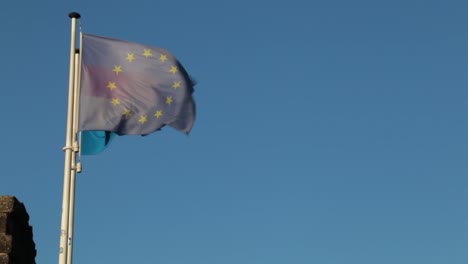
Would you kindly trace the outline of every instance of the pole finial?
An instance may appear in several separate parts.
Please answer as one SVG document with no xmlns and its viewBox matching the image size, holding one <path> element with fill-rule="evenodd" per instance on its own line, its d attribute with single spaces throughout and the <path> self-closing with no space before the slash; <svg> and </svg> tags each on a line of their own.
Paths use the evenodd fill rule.
<svg viewBox="0 0 468 264">
<path fill-rule="evenodd" d="M 82 16 L 78 13 L 76 12 L 73 12 L 69 13 L 69 18 L 74 18 L 78 19 Z"/>
</svg>

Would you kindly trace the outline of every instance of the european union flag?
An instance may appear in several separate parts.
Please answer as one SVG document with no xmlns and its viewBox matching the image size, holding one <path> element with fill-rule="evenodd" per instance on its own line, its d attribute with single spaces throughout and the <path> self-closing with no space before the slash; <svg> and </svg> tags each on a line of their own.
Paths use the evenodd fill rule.
<svg viewBox="0 0 468 264">
<path fill-rule="evenodd" d="M 185 133 L 189 133 L 195 120 L 195 104 L 192 96 L 194 84 L 183 67 L 173 55 L 164 49 L 121 40 L 84 34 L 82 40 L 82 60 L 80 110 L 79 131 L 109 131 L 121 135 L 146 135 L 158 130 L 167 125 Z"/>
</svg>

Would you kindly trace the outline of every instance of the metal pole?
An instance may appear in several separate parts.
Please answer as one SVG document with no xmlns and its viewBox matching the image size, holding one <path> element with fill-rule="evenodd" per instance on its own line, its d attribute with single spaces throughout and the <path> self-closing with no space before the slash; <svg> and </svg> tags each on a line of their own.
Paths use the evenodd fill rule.
<svg viewBox="0 0 468 264">
<path fill-rule="evenodd" d="M 78 13 L 73 12 L 68 15 L 71 19 L 71 36 L 70 59 L 69 84 L 68 107 L 66 135 L 66 141 L 64 149 L 65 153 L 64 178 L 61 224 L 59 264 L 66 264 L 67 256 L 67 249 L 69 213 L 70 191 L 71 161 L 73 149 L 72 143 L 73 139 L 73 110 L 75 66 L 75 52 L 76 30 L 76 20 L 81 17 Z"/>
<path fill-rule="evenodd" d="M 67 264 L 72 264 L 73 254 L 74 223 L 75 199 L 75 188 L 77 168 L 76 155 L 78 151 L 78 145 L 76 136 L 78 131 L 78 119 L 79 101 L 78 103 L 79 95 L 79 78 L 80 60 L 79 49 L 76 49 L 75 54 L 75 64 L 74 87 L 73 116 L 73 148 L 71 160 L 70 190 L 69 207 L 68 232 L 67 257 Z"/>
</svg>

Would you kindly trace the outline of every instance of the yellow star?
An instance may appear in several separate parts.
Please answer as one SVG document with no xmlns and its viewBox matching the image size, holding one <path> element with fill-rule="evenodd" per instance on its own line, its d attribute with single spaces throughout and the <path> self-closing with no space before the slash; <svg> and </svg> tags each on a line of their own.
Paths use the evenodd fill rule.
<svg viewBox="0 0 468 264">
<path fill-rule="evenodd" d="M 135 57 L 133 53 L 127 53 L 127 58 L 126 58 L 129 62 L 133 62 L 131 61 L 135 60 Z"/>
<path fill-rule="evenodd" d="M 116 106 L 120 104 L 120 100 L 117 98 L 112 98 L 112 103 L 115 107 Z"/>
<path fill-rule="evenodd" d="M 176 74 L 178 72 L 178 68 L 176 66 L 172 66 L 170 70 L 170 71 L 172 74 Z"/>
<path fill-rule="evenodd" d="M 161 62 L 165 62 L 167 59 L 167 55 L 163 54 L 161 54 L 159 59 Z"/>
<path fill-rule="evenodd" d="M 139 123 L 144 124 L 146 121 L 147 123 L 147 116 L 146 115 L 142 115 L 139 120 Z"/>
<path fill-rule="evenodd" d="M 173 101 L 172 96 L 167 96 L 166 101 L 166 102 L 169 106 Z"/>
<path fill-rule="evenodd" d="M 131 110 L 126 108 L 125 107 L 123 115 L 127 118 L 129 118 L 132 114 Z"/>
<path fill-rule="evenodd" d="M 112 91 L 112 90 L 117 88 L 116 85 L 116 83 L 114 82 L 109 82 L 107 86 L 111 91 Z"/>
<path fill-rule="evenodd" d="M 157 110 L 154 116 L 159 119 L 163 114 L 163 111 L 161 110 Z"/>
<path fill-rule="evenodd" d="M 144 55 L 147 59 L 148 58 L 152 56 L 151 50 L 149 49 L 144 49 L 143 57 Z"/>
<path fill-rule="evenodd" d="M 113 71 L 118 75 L 121 71 L 122 73 L 122 69 L 120 65 L 118 66 L 114 66 L 114 67 Z"/>
<path fill-rule="evenodd" d="M 174 81 L 172 88 L 175 89 L 179 88 L 181 84 L 181 81 L 176 81 L 178 82 Z"/>
</svg>

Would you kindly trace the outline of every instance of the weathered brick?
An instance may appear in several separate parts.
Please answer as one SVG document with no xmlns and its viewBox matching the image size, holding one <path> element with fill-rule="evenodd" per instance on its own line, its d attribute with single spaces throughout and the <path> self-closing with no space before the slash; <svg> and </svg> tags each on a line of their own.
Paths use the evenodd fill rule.
<svg viewBox="0 0 468 264">
<path fill-rule="evenodd" d="M 9 235 L 4 234 L 0 234 L 0 253 L 10 253 L 12 250 L 12 237 Z"/>
<path fill-rule="evenodd" d="M 15 197 L 11 196 L 0 196 L 0 212 L 2 213 L 6 213 L 13 212 L 15 209 L 15 205 L 17 205 L 18 201 Z"/>
<path fill-rule="evenodd" d="M 8 218 L 8 214 L 6 213 L 0 213 L 0 233 L 6 233 L 7 231 Z"/>
<path fill-rule="evenodd" d="M 10 264 L 9 259 L 9 258 L 8 254 L 0 253 L 0 264 Z"/>
<path fill-rule="evenodd" d="M 33 231 L 31 226 L 29 226 L 29 216 L 23 203 L 19 202 L 14 196 L 0 196 L 0 264 L 35 264 L 36 251 L 33 236 Z"/>
</svg>

